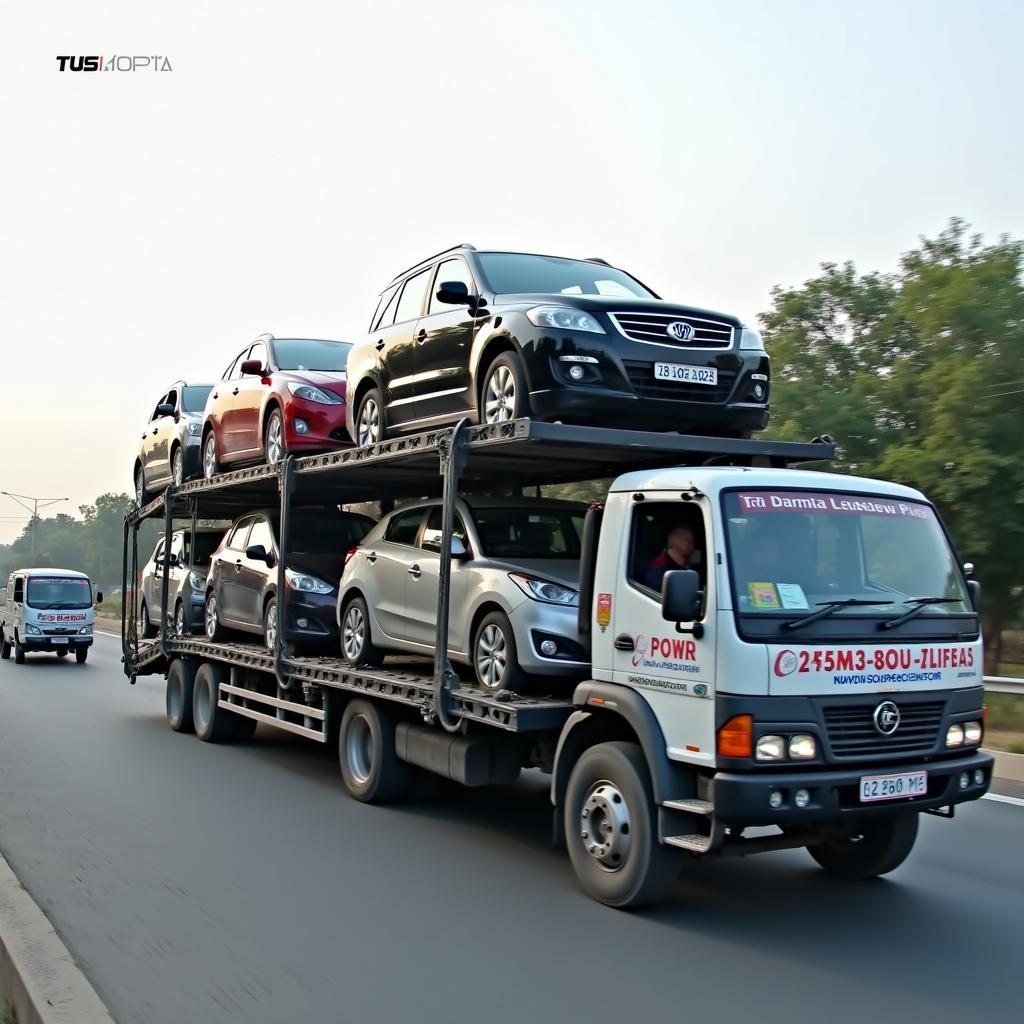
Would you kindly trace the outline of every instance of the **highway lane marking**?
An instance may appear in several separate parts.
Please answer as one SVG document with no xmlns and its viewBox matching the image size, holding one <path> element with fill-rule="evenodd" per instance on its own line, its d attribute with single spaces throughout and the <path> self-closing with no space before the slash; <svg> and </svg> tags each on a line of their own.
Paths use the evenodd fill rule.
<svg viewBox="0 0 1024 1024">
<path fill-rule="evenodd" d="M 1021 807 L 1024 807 L 1024 798 L 1013 797 L 999 794 L 988 793 L 983 795 L 983 799 L 989 800 Z"/>
</svg>

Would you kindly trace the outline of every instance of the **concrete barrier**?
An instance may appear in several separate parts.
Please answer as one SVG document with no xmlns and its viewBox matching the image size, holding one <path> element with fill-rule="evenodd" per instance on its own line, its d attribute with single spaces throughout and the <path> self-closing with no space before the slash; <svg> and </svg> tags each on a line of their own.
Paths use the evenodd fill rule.
<svg viewBox="0 0 1024 1024">
<path fill-rule="evenodd" d="M 1024 783 L 1024 754 L 1018 754 L 992 750 L 987 752 L 992 753 L 995 758 L 994 776 L 999 779 Z"/>
</svg>

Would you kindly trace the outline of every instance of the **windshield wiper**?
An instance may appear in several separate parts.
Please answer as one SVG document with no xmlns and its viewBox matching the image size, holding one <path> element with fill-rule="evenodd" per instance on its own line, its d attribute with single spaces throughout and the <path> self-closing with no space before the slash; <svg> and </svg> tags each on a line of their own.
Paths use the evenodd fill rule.
<svg viewBox="0 0 1024 1024">
<path fill-rule="evenodd" d="M 790 622 L 784 623 L 782 627 L 784 630 L 791 631 L 820 620 L 833 614 L 842 608 L 858 606 L 892 605 L 894 601 L 856 598 L 849 598 L 823 602 L 818 602 L 819 610 L 801 618 Z"/>
<path fill-rule="evenodd" d="M 879 629 L 884 630 L 892 629 L 909 621 L 923 612 L 927 607 L 940 604 L 961 603 L 961 598 L 938 596 L 940 597 L 927 597 L 908 599 L 903 603 L 915 605 L 910 610 L 894 619 L 879 623 Z"/>
</svg>

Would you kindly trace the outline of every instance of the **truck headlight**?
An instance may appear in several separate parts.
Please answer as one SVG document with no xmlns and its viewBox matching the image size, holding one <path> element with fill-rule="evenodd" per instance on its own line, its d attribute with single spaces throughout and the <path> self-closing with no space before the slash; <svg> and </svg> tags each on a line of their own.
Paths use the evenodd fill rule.
<svg viewBox="0 0 1024 1024">
<path fill-rule="evenodd" d="M 816 742 L 814 736 L 807 734 L 800 734 L 790 737 L 788 745 L 788 753 L 790 758 L 796 760 L 810 760 L 816 758 Z"/>
<path fill-rule="evenodd" d="M 741 330 L 740 342 L 739 346 L 741 350 L 754 350 L 765 351 L 763 339 L 759 331 L 754 328 L 744 326 Z"/>
<path fill-rule="evenodd" d="M 509 577 L 529 598 L 549 603 L 570 606 L 578 606 L 578 593 L 574 590 L 549 581 L 519 573 L 509 573 Z"/>
<path fill-rule="evenodd" d="M 30 623 L 26 623 L 25 629 L 27 634 L 32 635 L 42 635 L 42 631 L 39 627 L 35 625 Z"/>
<path fill-rule="evenodd" d="M 312 385 L 289 382 L 287 386 L 292 395 L 305 400 L 320 404 L 331 405 L 344 404 L 344 400 L 337 395 L 326 391 Z"/>
<path fill-rule="evenodd" d="M 533 325 L 561 330 L 571 330 L 602 334 L 606 333 L 600 323 L 590 314 L 572 307 L 556 306 L 538 306 L 527 311 L 526 317 Z"/>
<path fill-rule="evenodd" d="M 334 587 L 316 577 L 286 568 L 285 575 L 287 585 L 292 589 L 306 593 L 327 594 L 333 591 Z"/>
<path fill-rule="evenodd" d="M 82 627 L 79 631 L 79 635 L 91 635 L 93 631 L 93 625 L 87 625 Z"/>
<path fill-rule="evenodd" d="M 962 725 L 955 723 L 948 727 L 946 738 L 946 747 L 957 747 L 963 745 L 965 736 L 965 731 Z"/>
<path fill-rule="evenodd" d="M 964 742 L 970 745 L 979 744 L 983 736 L 983 729 L 980 722 L 972 721 L 963 724 L 964 737 Z"/>
<path fill-rule="evenodd" d="M 759 761 L 777 761 L 784 760 L 786 755 L 786 741 L 782 736 L 774 735 L 761 736 L 757 741 L 755 749 L 755 758 Z"/>
</svg>

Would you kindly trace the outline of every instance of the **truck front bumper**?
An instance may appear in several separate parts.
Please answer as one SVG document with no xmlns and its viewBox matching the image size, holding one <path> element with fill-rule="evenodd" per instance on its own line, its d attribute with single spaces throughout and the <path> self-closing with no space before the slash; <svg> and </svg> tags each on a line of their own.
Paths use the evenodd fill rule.
<svg viewBox="0 0 1024 1024">
<path fill-rule="evenodd" d="M 75 650 L 91 646 L 93 642 L 93 635 L 87 634 L 85 635 L 70 635 L 57 638 L 50 636 L 27 635 L 22 638 L 22 642 L 27 650 L 42 651 Z"/>
<path fill-rule="evenodd" d="M 933 809 L 978 799 L 989 789 L 994 761 L 991 755 L 978 751 L 960 757 L 934 762 L 811 771 L 780 772 L 768 774 L 723 772 L 715 775 L 713 781 L 713 800 L 716 819 L 724 824 L 738 826 L 795 825 Z M 861 803 L 859 799 L 861 777 L 904 774 L 927 771 L 928 792 L 921 797 Z M 809 798 L 805 808 L 796 807 L 793 795 L 804 789 Z M 769 801 L 775 792 L 782 793 L 782 804 L 774 809 Z M 960 786 L 964 775 L 968 781 L 968 786 Z M 981 782 L 975 781 L 976 772 L 981 772 Z"/>
</svg>

